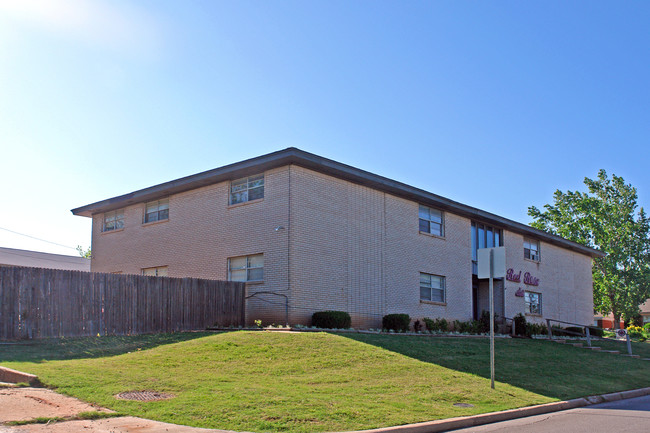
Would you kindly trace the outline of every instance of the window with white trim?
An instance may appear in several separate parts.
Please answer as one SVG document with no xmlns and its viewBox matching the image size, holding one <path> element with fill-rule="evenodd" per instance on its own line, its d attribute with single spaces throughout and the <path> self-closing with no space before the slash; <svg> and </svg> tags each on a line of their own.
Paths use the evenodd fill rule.
<svg viewBox="0 0 650 433">
<path fill-rule="evenodd" d="M 168 267 L 166 266 L 160 266 L 162 267 L 157 267 L 143 268 L 142 271 L 142 275 L 147 276 L 152 276 L 167 277 L 168 275 Z"/>
<path fill-rule="evenodd" d="M 444 236 L 444 219 L 443 212 L 439 210 L 420 205 L 419 208 L 419 231 L 422 232 L 432 234 L 439 236 Z"/>
<path fill-rule="evenodd" d="M 529 314 L 542 315 L 542 297 L 541 293 L 532 292 L 526 291 L 524 295 L 525 303 L 525 313 Z"/>
<path fill-rule="evenodd" d="M 234 281 L 248 282 L 257 281 L 263 281 L 264 277 L 264 259 L 263 254 L 258 254 L 254 255 L 228 258 L 228 281 Z"/>
<path fill-rule="evenodd" d="M 106 232 L 121 229 L 124 227 L 124 210 L 123 209 L 104 213 L 103 217 L 102 232 Z"/>
<path fill-rule="evenodd" d="M 146 203 L 145 208 L 144 223 L 166 220 L 170 219 L 169 218 L 169 202 L 168 198 L 163 200 L 159 200 Z"/>
<path fill-rule="evenodd" d="M 535 261 L 540 261 L 539 246 L 539 241 L 528 238 L 524 238 L 524 258 Z"/>
<path fill-rule="evenodd" d="M 231 181 L 230 192 L 230 204 L 238 204 L 264 198 L 264 174 L 259 174 L 261 175 L 252 176 Z"/>
<path fill-rule="evenodd" d="M 424 273 L 420 273 L 420 300 L 444 303 L 446 299 L 445 281 L 445 277 Z"/>
</svg>

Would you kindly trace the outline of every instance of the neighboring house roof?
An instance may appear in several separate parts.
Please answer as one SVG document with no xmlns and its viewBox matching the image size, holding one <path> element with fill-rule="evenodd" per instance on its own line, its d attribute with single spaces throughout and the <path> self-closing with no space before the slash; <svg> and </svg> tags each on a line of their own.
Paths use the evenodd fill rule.
<svg viewBox="0 0 650 433">
<path fill-rule="evenodd" d="M 67 270 L 90 271 L 90 260 L 82 257 L 47 253 L 25 250 L 0 247 L 0 266 L 14 266 L 31 267 L 55 269 Z"/>
<path fill-rule="evenodd" d="M 90 217 L 94 214 L 108 211 L 143 202 L 155 200 L 160 198 L 217 183 L 251 175 L 282 166 L 293 164 L 385 192 L 400 197 L 428 205 L 492 225 L 499 226 L 520 234 L 528 235 L 552 244 L 594 257 L 604 257 L 603 253 L 594 249 L 533 228 L 529 226 L 449 199 L 400 182 L 294 148 L 289 148 L 182 178 L 77 208 L 71 211 L 75 215 Z"/>
<path fill-rule="evenodd" d="M 640 310 L 640 314 L 643 316 L 650 316 L 650 299 L 648 299 L 648 300 L 639 306 Z"/>
</svg>

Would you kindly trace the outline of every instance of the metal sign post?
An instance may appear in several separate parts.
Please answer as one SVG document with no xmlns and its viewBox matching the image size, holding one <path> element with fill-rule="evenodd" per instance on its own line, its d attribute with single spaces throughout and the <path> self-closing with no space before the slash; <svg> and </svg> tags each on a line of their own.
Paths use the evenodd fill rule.
<svg viewBox="0 0 650 433">
<path fill-rule="evenodd" d="M 504 278 L 506 274 L 505 267 L 505 247 L 498 247 L 496 248 L 486 248 L 478 250 L 478 278 L 489 278 L 489 297 L 490 319 L 490 359 L 491 381 L 491 388 L 494 389 L 495 373 L 495 359 L 494 336 L 494 295 L 493 278 Z"/>
</svg>

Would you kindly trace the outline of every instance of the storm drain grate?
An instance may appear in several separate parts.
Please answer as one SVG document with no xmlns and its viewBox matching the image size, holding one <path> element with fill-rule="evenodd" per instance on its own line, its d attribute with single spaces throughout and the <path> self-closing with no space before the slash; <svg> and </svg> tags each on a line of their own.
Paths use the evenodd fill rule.
<svg viewBox="0 0 650 433">
<path fill-rule="evenodd" d="M 124 400 L 147 401 L 156 401 L 168 399 L 175 397 L 173 395 L 155 391 L 131 391 L 129 392 L 123 392 L 115 395 L 116 399 Z"/>
</svg>

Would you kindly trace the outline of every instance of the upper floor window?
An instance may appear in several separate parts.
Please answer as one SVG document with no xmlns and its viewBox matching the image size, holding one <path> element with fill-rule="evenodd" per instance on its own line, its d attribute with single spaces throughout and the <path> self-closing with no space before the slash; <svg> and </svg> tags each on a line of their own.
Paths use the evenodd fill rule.
<svg viewBox="0 0 650 433">
<path fill-rule="evenodd" d="M 102 231 L 106 232 L 124 228 L 124 210 L 115 210 L 117 211 L 108 212 L 104 214 L 103 218 Z"/>
<path fill-rule="evenodd" d="M 446 298 L 445 293 L 445 277 L 424 273 L 420 273 L 420 300 L 430 301 L 444 303 Z"/>
<path fill-rule="evenodd" d="M 160 200 L 146 203 L 144 221 L 146 223 L 158 221 L 165 220 L 169 219 L 169 202 L 168 198 L 163 200 Z"/>
<path fill-rule="evenodd" d="M 539 293 L 525 291 L 525 312 L 528 314 L 542 315 L 542 295 Z"/>
<path fill-rule="evenodd" d="M 471 222 L 471 238 L 472 260 L 472 270 L 473 274 L 477 274 L 477 249 L 498 247 L 503 246 L 503 233 L 501 229 L 475 222 Z"/>
<path fill-rule="evenodd" d="M 143 268 L 142 271 L 142 275 L 147 276 L 156 276 L 167 277 L 168 275 L 168 267 L 166 266 L 160 266 L 162 267 L 157 267 Z"/>
<path fill-rule="evenodd" d="M 524 258 L 529 259 L 535 261 L 540 261 L 539 246 L 539 241 L 527 238 L 524 238 Z"/>
<path fill-rule="evenodd" d="M 228 279 L 231 281 L 240 281 L 244 282 L 255 281 L 262 281 L 264 277 L 264 258 L 262 253 L 254 255 L 230 258 L 228 260 Z"/>
<path fill-rule="evenodd" d="M 444 236 L 444 223 L 443 212 L 439 210 L 420 205 L 419 208 L 419 231 L 421 232 L 433 234 L 439 236 Z"/>
<path fill-rule="evenodd" d="M 252 176 L 245 178 L 235 180 L 231 182 L 230 193 L 230 204 L 237 204 L 264 198 L 264 174 L 260 175 Z"/>
</svg>

